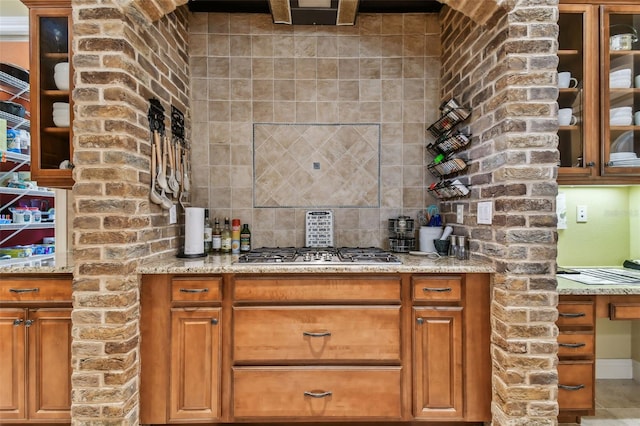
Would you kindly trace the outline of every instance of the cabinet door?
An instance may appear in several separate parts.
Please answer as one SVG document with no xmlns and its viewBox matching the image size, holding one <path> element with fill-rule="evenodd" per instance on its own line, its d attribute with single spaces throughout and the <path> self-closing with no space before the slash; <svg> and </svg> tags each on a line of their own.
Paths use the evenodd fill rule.
<svg viewBox="0 0 640 426">
<path fill-rule="evenodd" d="M 45 309 L 30 310 L 27 322 L 28 340 L 29 379 L 28 398 L 29 416 L 30 420 L 58 420 L 63 419 L 70 420 L 71 394 L 71 309 L 67 308 Z"/>
<path fill-rule="evenodd" d="M 25 391 L 25 368 L 26 358 L 25 354 L 26 340 L 25 325 L 26 315 L 24 309 L 2 308 L 0 312 L 0 354 L 0 420 L 26 420 Z"/>
<path fill-rule="evenodd" d="M 30 9 L 31 86 L 31 177 L 40 185 L 49 187 L 70 188 L 73 184 L 71 173 L 73 154 L 72 140 L 73 106 L 71 95 L 73 87 L 73 68 L 71 59 L 72 29 L 70 1 L 55 7 L 43 7 L 37 1 L 25 0 L 24 2 Z M 62 62 L 69 64 L 67 68 L 60 70 Z M 67 85 L 61 84 L 61 79 L 69 81 Z"/>
<path fill-rule="evenodd" d="M 599 128 L 598 107 L 598 69 L 597 65 L 598 55 L 597 7 L 590 5 L 563 5 L 559 5 L 558 87 L 559 128 L 558 132 L 559 168 L 559 180 L 563 182 L 597 176 L 599 164 L 598 135 Z"/>
<path fill-rule="evenodd" d="M 601 11 L 601 39 L 602 111 L 603 175 L 612 176 L 631 176 L 640 177 L 640 42 L 638 42 L 638 30 L 640 30 L 640 6 L 602 6 Z"/>
<path fill-rule="evenodd" d="M 204 420 L 217 420 L 220 416 L 221 328 L 219 323 L 220 315 L 220 308 L 189 308 L 177 309 L 171 311 L 171 368 L 169 421 Z"/>
<path fill-rule="evenodd" d="M 426 307 L 414 309 L 414 389 L 414 416 L 418 418 L 431 418 L 462 419 L 464 414 L 463 407 L 463 374 L 462 351 L 462 307 Z"/>
</svg>

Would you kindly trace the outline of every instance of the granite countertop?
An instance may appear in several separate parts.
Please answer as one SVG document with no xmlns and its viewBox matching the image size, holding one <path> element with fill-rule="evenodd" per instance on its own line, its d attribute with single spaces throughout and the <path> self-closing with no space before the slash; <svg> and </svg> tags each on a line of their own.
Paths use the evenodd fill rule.
<svg viewBox="0 0 640 426">
<path fill-rule="evenodd" d="M 5 274 L 10 274 L 12 275 L 21 274 L 72 274 L 74 270 L 74 266 L 63 266 L 59 267 L 53 266 L 9 266 L 0 268 L 0 275 Z"/>
<path fill-rule="evenodd" d="M 274 264 L 270 265 L 240 264 L 233 263 L 238 259 L 238 255 L 207 256 L 206 258 L 194 259 L 182 259 L 174 257 L 139 266 L 137 271 L 141 274 L 184 274 L 239 273 L 314 273 L 318 272 L 327 273 L 395 273 L 399 272 L 410 273 L 492 273 L 496 270 L 490 261 L 476 259 L 464 260 L 458 260 L 445 257 L 434 259 L 424 256 L 417 256 L 406 254 L 397 254 L 402 261 L 401 265 L 376 264 L 370 265 L 331 264 L 317 265 L 312 264 L 288 265 Z"/>
</svg>

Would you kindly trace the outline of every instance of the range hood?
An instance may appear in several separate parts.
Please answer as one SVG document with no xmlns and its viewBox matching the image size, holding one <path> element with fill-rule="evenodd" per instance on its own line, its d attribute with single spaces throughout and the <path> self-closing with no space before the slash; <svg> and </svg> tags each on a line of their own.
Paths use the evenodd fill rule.
<svg viewBox="0 0 640 426">
<path fill-rule="evenodd" d="M 275 23 L 295 25 L 354 25 L 357 13 L 438 13 L 443 5 L 438 0 L 188 0 L 189 11 L 196 12 L 256 13 L 271 14 Z"/>
</svg>

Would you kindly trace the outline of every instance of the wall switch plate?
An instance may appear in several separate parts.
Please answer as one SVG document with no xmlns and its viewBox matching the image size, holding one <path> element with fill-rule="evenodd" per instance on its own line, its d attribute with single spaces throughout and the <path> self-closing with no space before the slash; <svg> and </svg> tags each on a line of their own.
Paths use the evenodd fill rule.
<svg viewBox="0 0 640 426">
<path fill-rule="evenodd" d="M 169 224 L 176 224 L 177 222 L 177 206 L 174 204 L 173 204 L 169 211 Z"/>
<path fill-rule="evenodd" d="M 577 205 L 576 210 L 576 222 L 579 223 L 586 223 L 588 219 L 587 216 L 587 206 L 585 205 Z"/>
<path fill-rule="evenodd" d="M 486 202 L 478 202 L 477 209 L 477 224 L 492 224 L 492 201 Z"/>
<path fill-rule="evenodd" d="M 464 218 L 464 206 L 463 204 L 460 204 L 456 205 L 456 223 L 461 224 L 463 224 Z"/>
</svg>

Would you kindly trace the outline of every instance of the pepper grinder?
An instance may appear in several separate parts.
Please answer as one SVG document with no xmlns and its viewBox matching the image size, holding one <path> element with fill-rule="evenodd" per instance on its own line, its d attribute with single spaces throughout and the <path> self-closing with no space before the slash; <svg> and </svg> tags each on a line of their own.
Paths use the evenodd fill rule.
<svg viewBox="0 0 640 426">
<path fill-rule="evenodd" d="M 454 235 L 450 235 L 450 242 L 448 256 L 454 258 L 456 258 L 458 253 L 457 238 L 458 237 Z"/>
<path fill-rule="evenodd" d="M 468 254 L 468 250 L 466 246 L 466 238 L 463 236 L 459 236 L 458 239 L 458 243 L 457 254 L 456 256 L 458 260 L 466 260 L 469 258 Z"/>
</svg>

